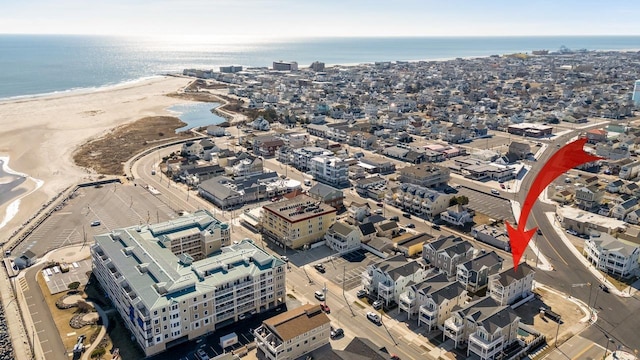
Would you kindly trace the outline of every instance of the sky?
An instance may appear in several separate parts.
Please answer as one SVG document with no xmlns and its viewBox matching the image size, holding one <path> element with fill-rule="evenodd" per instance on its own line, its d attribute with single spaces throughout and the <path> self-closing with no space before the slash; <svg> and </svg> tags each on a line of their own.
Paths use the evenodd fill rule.
<svg viewBox="0 0 640 360">
<path fill-rule="evenodd" d="M 640 35 L 640 3 L 635 0 L 554 0 L 510 0 L 386 0 L 315 0 L 57 0 L 0 0 L 0 33 L 19 34 L 85 34 L 184 37 L 192 36 L 215 37 L 263 37 L 268 38 L 358 36 L 545 36 L 560 35 Z"/>
</svg>

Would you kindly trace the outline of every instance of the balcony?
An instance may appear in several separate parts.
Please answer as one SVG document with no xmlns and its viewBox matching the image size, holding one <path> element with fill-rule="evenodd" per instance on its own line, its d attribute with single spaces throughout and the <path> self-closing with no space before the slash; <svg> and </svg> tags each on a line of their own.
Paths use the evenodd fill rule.
<svg viewBox="0 0 640 360">
<path fill-rule="evenodd" d="M 366 271 L 364 271 L 361 276 L 362 280 L 361 282 L 364 288 L 365 287 L 370 288 L 372 284 L 372 274 Z"/>
<path fill-rule="evenodd" d="M 496 340 L 492 341 L 485 340 L 476 333 L 469 335 L 468 350 L 473 353 L 477 355 L 482 359 L 492 359 L 497 354 L 501 351 L 504 345 L 504 337 L 502 336 L 498 337 Z"/>
<path fill-rule="evenodd" d="M 409 313 L 414 313 L 414 310 L 417 300 L 415 296 L 411 296 L 407 293 L 405 292 L 399 296 L 399 308 Z"/>
<path fill-rule="evenodd" d="M 274 355 L 279 353 L 282 349 L 283 345 L 282 341 L 272 333 L 264 326 L 261 326 L 254 331 L 256 342 L 258 344 L 262 343 L 262 346 L 257 345 Z"/>
<path fill-rule="evenodd" d="M 382 282 L 378 284 L 378 295 L 383 298 L 387 301 L 393 300 L 394 294 L 394 285 L 390 283 L 386 284 Z"/>
</svg>

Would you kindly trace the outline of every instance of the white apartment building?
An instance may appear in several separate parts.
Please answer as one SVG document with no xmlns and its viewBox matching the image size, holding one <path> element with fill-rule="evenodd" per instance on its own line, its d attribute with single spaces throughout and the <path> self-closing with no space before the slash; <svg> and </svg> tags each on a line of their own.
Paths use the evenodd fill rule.
<svg viewBox="0 0 640 360">
<path fill-rule="evenodd" d="M 348 170 L 349 166 L 347 162 L 335 156 L 324 156 L 317 156 L 312 158 L 310 162 L 310 173 L 316 181 L 338 187 L 349 185 Z"/>
<path fill-rule="evenodd" d="M 433 268 L 427 265 L 422 259 L 408 262 L 403 255 L 395 255 L 378 263 L 367 266 L 367 268 L 362 274 L 362 285 L 369 293 L 384 301 L 387 306 L 392 302 L 398 303 L 400 295 L 405 292 L 411 284 L 424 281 L 432 272 Z"/>
<path fill-rule="evenodd" d="M 512 268 L 495 275 L 490 275 L 488 289 L 489 295 L 501 305 L 510 305 L 521 299 L 526 297 L 533 293 L 533 283 L 535 272 L 527 263 L 521 263 L 516 271 Z"/>
<path fill-rule="evenodd" d="M 318 147 L 301 147 L 303 148 L 294 149 L 291 153 L 291 164 L 296 168 L 302 171 L 309 171 L 311 168 L 311 159 L 317 156 L 330 156 L 334 154 L 332 152 L 326 149 Z"/>
<path fill-rule="evenodd" d="M 259 353 L 259 358 L 265 358 L 271 360 L 282 360 L 297 359 L 306 354 L 329 343 L 331 329 L 330 320 L 321 309 L 320 305 L 306 304 L 302 306 L 278 315 L 264 321 L 261 326 L 254 330 L 254 334 Z"/>
<path fill-rule="evenodd" d="M 597 237 L 592 237 L 588 240 L 586 240 L 583 252 L 591 263 L 599 269 L 613 276 L 620 277 L 627 277 L 638 273 L 639 266 L 638 262 L 640 253 L 640 245 L 633 246 L 619 240 L 608 234 L 602 233 Z"/>
<path fill-rule="evenodd" d="M 208 232 L 208 228 L 202 226 L 202 214 L 196 214 L 149 226 L 134 226 L 95 236 L 95 243 L 91 248 L 94 269 L 94 273 L 135 340 L 148 356 L 160 353 L 174 345 L 200 337 L 235 322 L 240 315 L 248 316 L 274 308 L 285 302 L 285 263 L 265 252 L 248 239 L 227 247 L 220 248 L 205 258 L 196 261 L 186 250 L 179 254 L 171 244 L 171 238 L 182 237 L 186 242 Z"/>
</svg>

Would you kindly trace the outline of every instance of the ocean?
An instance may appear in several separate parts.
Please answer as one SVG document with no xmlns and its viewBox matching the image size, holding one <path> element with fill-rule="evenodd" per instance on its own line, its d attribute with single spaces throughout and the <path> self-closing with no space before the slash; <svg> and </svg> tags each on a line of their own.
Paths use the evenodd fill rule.
<svg viewBox="0 0 640 360">
<path fill-rule="evenodd" d="M 328 64 L 352 64 L 402 60 L 435 60 L 462 57 L 476 57 L 546 49 L 554 52 L 564 45 L 570 49 L 607 50 L 636 50 L 640 48 L 640 36 L 530 37 L 414 37 L 392 38 L 320 38 L 255 41 L 246 40 L 228 41 L 159 40 L 97 36 L 43 35 L 0 35 L 0 99 L 38 95 L 84 89 L 93 89 L 170 73 L 180 72 L 185 68 L 217 69 L 221 65 L 235 65 L 269 67 L 276 60 L 297 61 L 302 67 L 318 60 Z"/>
</svg>

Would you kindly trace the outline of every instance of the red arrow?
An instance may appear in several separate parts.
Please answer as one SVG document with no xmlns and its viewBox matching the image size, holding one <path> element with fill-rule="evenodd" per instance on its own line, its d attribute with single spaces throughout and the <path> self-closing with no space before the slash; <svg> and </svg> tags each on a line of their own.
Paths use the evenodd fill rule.
<svg viewBox="0 0 640 360">
<path fill-rule="evenodd" d="M 568 170 L 582 164 L 602 159 L 601 157 L 594 156 L 584 151 L 583 147 L 587 140 L 586 138 L 582 138 L 566 145 L 557 151 L 544 165 L 529 188 L 524 204 L 522 205 L 521 212 L 518 222 L 518 228 L 513 228 L 508 222 L 506 223 L 508 232 L 515 270 L 517 270 L 518 265 L 523 254 L 529 242 L 537 228 L 525 230 L 528 217 L 532 208 L 541 192 L 553 181 Z"/>
</svg>

